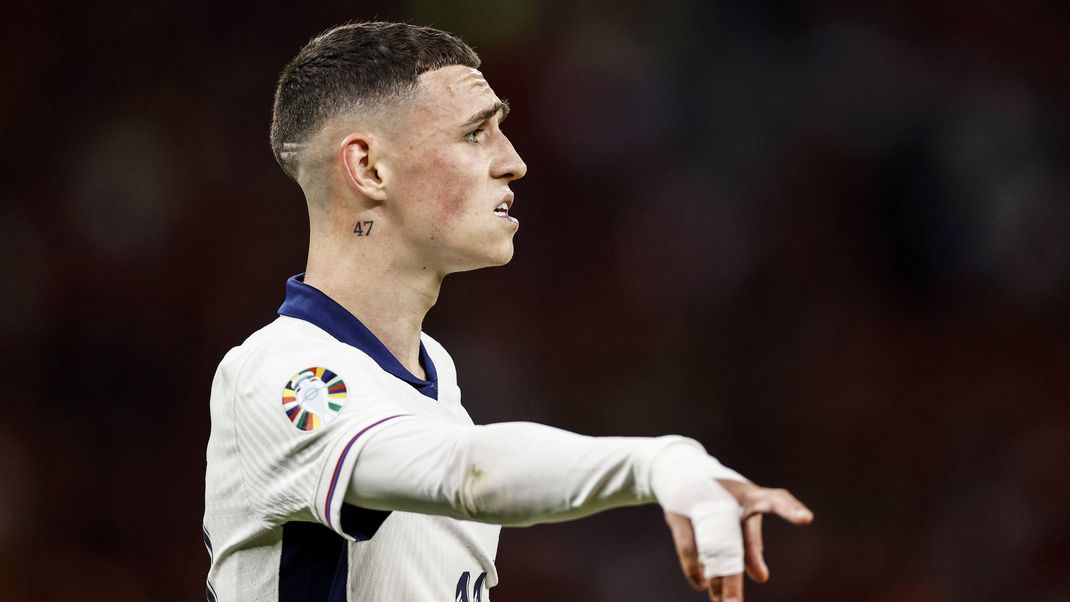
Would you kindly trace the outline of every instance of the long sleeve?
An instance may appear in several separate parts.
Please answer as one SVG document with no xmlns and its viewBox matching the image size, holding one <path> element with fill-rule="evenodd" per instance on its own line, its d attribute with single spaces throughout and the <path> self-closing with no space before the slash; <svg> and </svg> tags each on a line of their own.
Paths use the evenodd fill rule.
<svg viewBox="0 0 1070 602">
<path fill-rule="evenodd" d="M 743 478 L 708 456 L 697 442 L 678 436 L 651 438 L 629 437 L 589 437 L 534 423 L 505 423 L 483 426 L 457 426 L 415 418 L 403 419 L 375 434 L 361 449 L 347 490 L 346 501 L 369 509 L 409 511 L 505 525 L 525 525 L 574 519 L 614 507 L 657 502 L 651 483 L 651 471 L 660 452 L 683 445 L 702 451 L 691 455 L 706 459 L 683 470 L 696 478 Z"/>
</svg>

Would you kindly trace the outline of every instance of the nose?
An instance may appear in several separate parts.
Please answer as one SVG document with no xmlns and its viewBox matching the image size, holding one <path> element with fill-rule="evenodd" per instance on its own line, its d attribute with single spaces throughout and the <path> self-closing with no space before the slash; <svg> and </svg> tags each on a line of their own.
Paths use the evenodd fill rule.
<svg viewBox="0 0 1070 602">
<path fill-rule="evenodd" d="M 503 143 L 500 157 L 492 169 L 492 176 L 497 179 L 503 179 L 509 181 L 517 180 L 524 177 L 527 172 L 527 167 L 507 137 L 503 135 L 502 138 Z"/>
</svg>

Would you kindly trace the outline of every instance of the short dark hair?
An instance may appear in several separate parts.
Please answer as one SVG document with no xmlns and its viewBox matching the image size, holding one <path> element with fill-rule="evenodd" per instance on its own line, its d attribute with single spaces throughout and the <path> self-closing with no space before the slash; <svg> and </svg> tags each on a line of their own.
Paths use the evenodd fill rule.
<svg viewBox="0 0 1070 602">
<path fill-rule="evenodd" d="M 276 159 L 286 173 L 296 181 L 296 162 L 291 153 L 284 153 L 284 144 L 303 144 L 331 119 L 360 104 L 370 106 L 391 98 L 401 98 L 413 92 L 422 73 L 451 65 L 478 67 L 481 61 L 475 51 L 454 35 L 434 28 L 388 22 L 363 22 L 341 25 L 328 30 L 309 41 L 283 69 L 276 90 L 270 136 L 271 146 Z"/>
</svg>

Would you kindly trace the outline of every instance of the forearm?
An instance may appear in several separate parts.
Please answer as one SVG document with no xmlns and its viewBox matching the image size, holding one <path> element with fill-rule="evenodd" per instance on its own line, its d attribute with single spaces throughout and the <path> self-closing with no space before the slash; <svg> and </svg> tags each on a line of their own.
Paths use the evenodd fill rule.
<svg viewBox="0 0 1070 602">
<path fill-rule="evenodd" d="M 636 437 L 588 437 L 533 423 L 507 423 L 474 427 L 443 424 L 420 419 L 401 422 L 375 436 L 360 453 L 346 496 L 347 502 L 373 509 L 410 511 L 506 525 L 524 525 L 573 519 L 615 507 L 656 502 L 652 479 L 656 459 L 667 449 L 677 450 L 669 455 L 680 456 L 680 446 L 702 448 L 692 441 L 681 437 L 640 438 Z M 710 461 L 688 473 L 711 478 L 741 478 L 701 452 Z M 675 468 L 662 466 L 660 481 Z"/>
</svg>

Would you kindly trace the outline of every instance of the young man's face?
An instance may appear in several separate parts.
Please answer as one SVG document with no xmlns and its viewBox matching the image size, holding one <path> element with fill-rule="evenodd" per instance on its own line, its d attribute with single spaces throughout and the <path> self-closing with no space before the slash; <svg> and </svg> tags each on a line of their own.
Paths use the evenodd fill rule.
<svg viewBox="0 0 1070 602">
<path fill-rule="evenodd" d="M 500 122 L 507 110 L 478 70 L 462 66 L 449 66 L 421 75 L 417 97 L 398 122 L 395 137 L 388 152 L 392 169 L 389 193 L 393 212 L 415 254 L 414 259 L 443 274 L 508 263 L 513 253 L 513 237 L 518 228 L 518 221 L 500 208 L 513 203 L 509 183 L 524 176 L 526 166 L 500 128 Z"/>
</svg>

